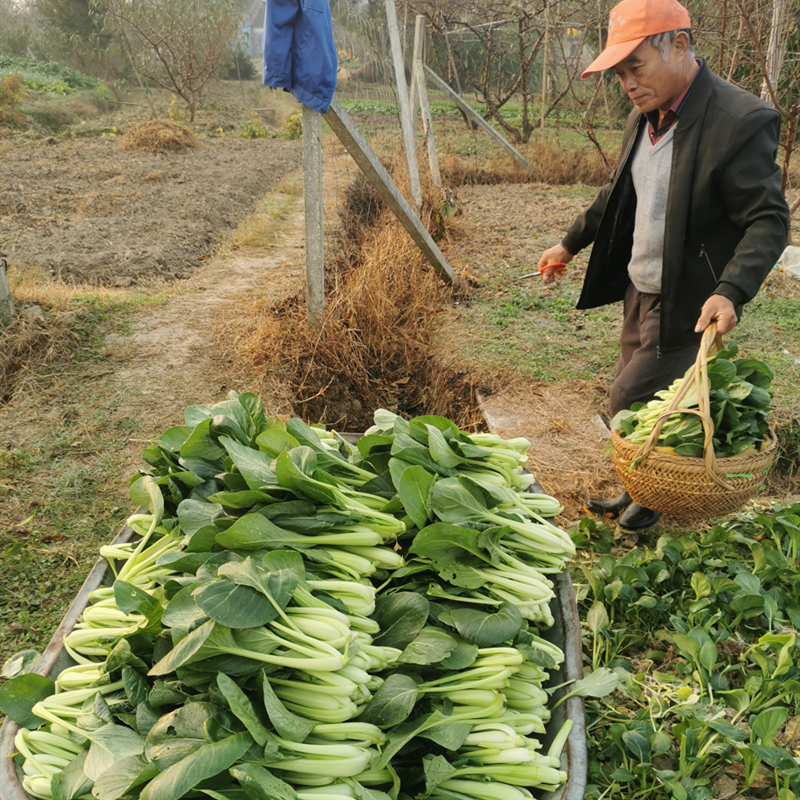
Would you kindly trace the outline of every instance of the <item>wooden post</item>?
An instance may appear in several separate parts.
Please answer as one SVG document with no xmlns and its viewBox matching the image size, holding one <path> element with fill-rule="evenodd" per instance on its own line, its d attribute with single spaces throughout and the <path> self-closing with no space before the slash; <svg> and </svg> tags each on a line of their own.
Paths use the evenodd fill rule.
<svg viewBox="0 0 800 800">
<path fill-rule="evenodd" d="M 425 21 L 424 16 L 418 15 L 416 19 L 414 57 L 412 84 L 416 86 L 420 104 L 422 120 L 432 179 L 435 186 L 442 187 L 442 182 L 438 162 L 426 87 L 423 58 L 424 46 L 424 27 Z M 412 107 L 412 112 L 416 118 L 415 107 Z"/>
<path fill-rule="evenodd" d="M 405 72 L 394 0 L 385 0 L 388 27 L 394 67 L 396 77 L 397 97 L 400 108 L 401 125 L 402 129 L 409 173 L 409 179 L 412 197 L 417 208 L 421 207 L 422 197 L 416 151 L 415 136 L 412 126 L 408 98 L 408 90 L 405 77 Z"/>
<path fill-rule="evenodd" d="M 416 133 L 417 107 L 419 102 L 418 83 L 416 79 L 416 65 L 423 47 L 422 36 L 425 29 L 420 30 L 420 23 L 421 15 L 417 15 L 415 22 L 415 28 L 412 59 L 411 64 L 411 84 L 409 90 L 409 102 L 412 130 Z"/>
<path fill-rule="evenodd" d="M 306 283 L 307 318 L 309 325 L 313 325 L 324 311 L 324 217 L 322 197 L 322 159 L 321 136 L 321 115 L 303 104 L 302 113 L 304 183 Z"/>
<path fill-rule="evenodd" d="M 401 223 L 433 268 L 436 273 L 446 284 L 457 285 L 458 279 L 448 262 L 394 182 L 340 103 L 334 99 L 324 118 L 376 190 Z"/>
<path fill-rule="evenodd" d="M 485 132 L 522 167 L 532 173 L 536 172 L 535 168 L 500 134 L 459 95 L 429 67 L 424 66 L 424 72 L 434 83 L 437 87 L 445 92 L 461 110 Z"/>
<path fill-rule="evenodd" d="M 6 273 L 7 263 L 1 253 L 0 256 L 0 324 L 4 326 L 10 325 L 15 320 L 15 312 L 13 299 L 8 282 Z"/>
<path fill-rule="evenodd" d="M 545 109 L 547 92 L 547 64 L 548 56 L 549 36 L 550 32 L 549 27 L 549 0 L 545 0 L 545 27 L 543 47 L 542 85 L 540 114 L 541 118 L 540 123 L 541 130 L 544 130 L 546 115 Z"/>
</svg>

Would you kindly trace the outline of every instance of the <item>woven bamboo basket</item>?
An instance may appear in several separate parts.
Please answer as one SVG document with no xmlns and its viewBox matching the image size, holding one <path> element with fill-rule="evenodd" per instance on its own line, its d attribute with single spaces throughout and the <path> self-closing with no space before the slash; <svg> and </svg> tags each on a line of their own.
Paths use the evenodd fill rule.
<svg viewBox="0 0 800 800">
<path fill-rule="evenodd" d="M 714 518 L 733 512 L 749 500 L 762 488 L 777 451 L 777 438 L 769 431 L 759 452 L 719 459 L 715 455 L 713 444 L 714 425 L 711 417 L 707 368 L 708 357 L 721 347 L 721 341 L 716 333 L 716 326 L 713 322 L 704 332 L 694 369 L 693 380 L 687 380 L 658 419 L 648 439 L 641 445 L 628 443 L 616 430 L 611 433 L 614 467 L 625 489 L 634 501 L 647 508 L 660 511 L 683 521 Z M 703 458 L 695 458 L 654 451 L 662 426 L 668 417 L 680 413 L 697 415 L 701 418 L 705 434 Z M 682 408 L 681 403 L 692 385 L 697 385 L 698 408 Z"/>
</svg>

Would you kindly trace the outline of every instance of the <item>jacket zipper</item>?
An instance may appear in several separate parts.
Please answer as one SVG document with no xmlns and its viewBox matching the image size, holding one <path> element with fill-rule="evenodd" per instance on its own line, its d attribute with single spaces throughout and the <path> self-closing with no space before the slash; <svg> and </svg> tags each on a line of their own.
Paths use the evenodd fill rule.
<svg viewBox="0 0 800 800">
<path fill-rule="evenodd" d="M 698 258 L 705 258 L 705 259 L 713 276 L 716 282 L 718 279 L 714 270 L 708 254 L 705 248 L 704 244 L 701 243 L 701 247 Z"/>
</svg>

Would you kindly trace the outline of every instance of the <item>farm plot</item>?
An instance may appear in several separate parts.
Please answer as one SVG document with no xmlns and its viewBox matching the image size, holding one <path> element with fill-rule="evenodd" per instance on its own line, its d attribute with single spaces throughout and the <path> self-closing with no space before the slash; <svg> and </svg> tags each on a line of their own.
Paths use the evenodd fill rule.
<svg viewBox="0 0 800 800">
<path fill-rule="evenodd" d="M 0 217 L 4 218 L 0 246 L 16 269 L 60 277 L 66 283 L 129 286 L 153 278 L 172 280 L 187 277 L 220 242 L 222 234 L 250 212 L 256 200 L 266 194 L 284 174 L 300 164 L 300 143 L 274 140 L 204 139 L 202 146 L 181 154 L 154 154 L 122 150 L 114 137 L 52 144 L 6 144 L 2 151 L 4 180 L 0 190 Z"/>
</svg>

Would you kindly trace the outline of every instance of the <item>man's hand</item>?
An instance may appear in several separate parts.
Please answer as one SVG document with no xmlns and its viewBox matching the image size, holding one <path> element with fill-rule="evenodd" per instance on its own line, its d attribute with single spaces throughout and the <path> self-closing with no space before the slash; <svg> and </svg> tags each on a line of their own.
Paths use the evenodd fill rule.
<svg viewBox="0 0 800 800">
<path fill-rule="evenodd" d="M 540 270 L 551 264 L 563 263 L 567 263 L 573 259 L 574 255 L 567 250 L 563 245 L 559 244 L 546 250 L 541 257 L 538 264 Z M 554 282 L 558 276 L 560 279 L 559 269 L 553 269 L 542 272 L 542 279 L 543 283 L 548 284 Z"/>
<path fill-rule="evenodd" d="M 736 326 L 738 322 L 733 303 L 724 296 L 715 294 L 710 296 L 701 309 L 701 313 L 694 332 L 702 332 L 712 321 L 716 321 L 718 334 L 723 335 L 731 331 Z"/>
</svg>

